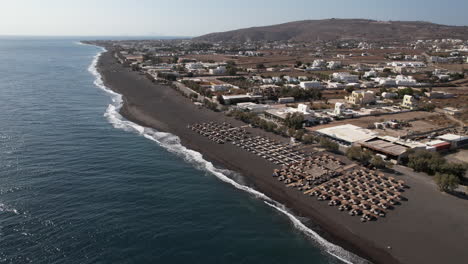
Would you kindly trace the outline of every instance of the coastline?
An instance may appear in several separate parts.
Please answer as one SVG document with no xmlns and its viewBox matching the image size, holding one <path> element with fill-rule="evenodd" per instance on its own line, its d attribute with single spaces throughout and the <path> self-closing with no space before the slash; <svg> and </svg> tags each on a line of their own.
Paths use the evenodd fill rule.
<svg viewBox="0 0 468 264">
<path fill-rule="evenodd" d="M 285 188 L 283 184 L 275 180 L 270 175 L 275 166 L 256 156 L 241 150 L 230 144 L 220 146 L 203 137 L 198 137 L 186 128 L 187 122 L 226 121 L 238 125 L 245 125 L 240 122 L 206 109 L 198 109 L 186 98 L 170 87 L 153 84 L 143 76 L 124 68 L 115 62 L 109 52 L 105 52 L 100 56 L 96 66 L 106 87 L 117 93 L 122 95 L 122 106 L 119 113 L 126 119 L 143 127 L 153 128 L 158 131 L 170 133 L 178 137 L 185 148 L 201 153 L 204 158 L 214 163 L 217 167 L 221 167 L 241 174 L 249 186 L 253 186 L 275 201 L 281 202 L 281 204 L 272 204 L 268 201 L 269 206 L 275 207 L 284 205 L 296 215 L 310 219 L 314 224 L 307 221 L 304 227 L 312 229 L 315 234 L 314 240 L 322 243 L 324 250 L 341 260 L 345 260 L 350 263 L 366 263 L 366 259 L 375 263 L 400 263 L 385 250 L 378 248 L 369 241 L 359 237 L 321 213 L 319 208 L 310 205 L 314 200 L 296 191 Z M 264 200 L 269 200 L 258 193 L 254 195 Z M 154 102 L 146 106 L 139 103 L 146 102 Z M 140 92 L 133 91 L 137 87 L 141 88 Z M 174 116 L 184 118 L 174 120 Z M 350 251 L 345 253 L 340 247 Z M 178 109 L 170 108 L 176 104 Z M 288 211 L 282 213 L 289 217 Z M 314 234 L 305 233 L 309 236 L 314 236 Z M 297 223 L 293 222 L 297 228 Z M 259 131 L 261 133 L 272 135 Z M 357 255 L 365 259 L 353 255 Z"/>
</svg>

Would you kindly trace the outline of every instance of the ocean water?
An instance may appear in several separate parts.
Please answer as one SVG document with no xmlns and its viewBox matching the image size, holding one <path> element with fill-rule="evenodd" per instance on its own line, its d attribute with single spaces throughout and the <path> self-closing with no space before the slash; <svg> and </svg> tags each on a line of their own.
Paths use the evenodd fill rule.
<svg viewBox="0 0 468 264">
<path fill-rule="evenodd" d="M 94 67 L 101 48 L 80 44 L 74 39 L 0 38 L 0 263 L 331 263 L 356 262 L 355 256 L 324 240 L 301 223 L 308 220 L 296 218 L 279 204 L 260 193 L 243 185 L 241 175 L 215 167 L 199 154 L 180 145 L 176 136 L 141 127 L 125 120 L 118 114 L 120 96 L 109 91 L 104 87 Z"/>
</svg>

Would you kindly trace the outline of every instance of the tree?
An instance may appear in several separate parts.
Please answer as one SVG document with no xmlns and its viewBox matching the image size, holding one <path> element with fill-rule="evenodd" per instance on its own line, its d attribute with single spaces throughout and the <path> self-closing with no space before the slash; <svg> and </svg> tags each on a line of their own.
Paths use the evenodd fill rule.
<svg viewBox="0 0 468 264">
<path fill-rule="evenodd" d="M 425 104 L 419 107 L 420 110 L 431 112 L 435 110 L 434 109 L 437 107 L 432 103 L 428 103 L 426 104 Z"/>
<path fill-rule="evenodd" d="M 406 95 L 412 95 L 414 94 L 414 90 L 410 87 L 405 87 L 407 88 L 399 89 L 397 91 L 398 95 L 400 99 L 404 97 Z"/>
<path fill-rule="evenodd" d="M 321 138 L 319 143 L 320 143 L 321 146 L 329 151 L 335 152 L 339 150 L 339 145 L 337 143 L 325 138 Z"/>
<path fill-rule="evenodd" d="M 287 127 L 290 128 L 296 129 L 301 129 L 303 126 L 304 119 L 304 115 L 300 113 L 294 113 L 292 114 L 288 113 L 286 117 L 284 122 Z"/>
<path fill-rule="evenodd" d="M 357 161 L 365 165 L 367 165 L 371 162 L 372 156 L 372 155 L 369 151 L 365 150 L 364 150 L 360 147 L 356 146 L 352 146 L 354 147 L 350 147 L 346 152 L 346 155 L 349 159 Z"/>
<path fill-rule="evenodd" d="M 458 178 L 454 175 L 437 173 L 434 179 L 441 192 L 451 192 L 458 187 L 458 186 L 460 182 Z"/>
<path fill-rule="evenodd" d="M 351 93 L 355 90 L 355 88 L 351 86 L 349 86 L 345 88 L 346 92 Z"/>
<path fill-rule="evenodd" d="M 381 156 L 377 155 L 373 155 L 370 161 L 370 164 L 375 167 L 378 168 L 382 169 L 383 168 L 389 167 L 391 163 L 385 161 Z"/>
<path fill-rule="evenodd" d="M 231 76 L 235 76 L 237 73 L 238 69 L 235 67 L 227 67 L 226 69 L 226 73 Z"/>
<path fill-rule="evenodd" d="M 442 164 L 437 170 L 445 174 L 450 174 L 455 176 L 460 179 L 462 179 L 463 178 L 465 174 L 467 169 L 467 165 L 466 164 L 454 163 L 447 163 L 449 162 Z"/>
<path fill-rule="evenodd" d="M 300 129 L 299 131 L 298 129 L 294 135 L 294 138 L 298 140 L 301 140 L 303 137 L 305 133 L 303 129 Z"/>
<path fill-rule="evenodd" d="M 217 95 L 217 101 L 222 105 L 226 104 L 225 103 L 225 101 L 222 95 Z"/>
<path fill-rule="evenodd" d="M 306 144 L 311 144 L 316 142 L 316 137 L 314 135 L 310 134 L 305 134 L 302 139 L 302 141 Z"/>
</svg>

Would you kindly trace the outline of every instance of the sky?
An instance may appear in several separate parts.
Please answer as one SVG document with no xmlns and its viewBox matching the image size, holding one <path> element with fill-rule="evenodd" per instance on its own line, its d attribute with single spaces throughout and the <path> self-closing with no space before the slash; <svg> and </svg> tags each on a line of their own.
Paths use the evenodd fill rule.
<svg viewBox="0 0 468 264">
<path fill-rule="evenodd" d="M 269 25 L 308 19 L 344 18 L 365 18 L 379 20 L 418 20 L 450 25 L 461 25 L 468 26 L 468 0 L 307 0 L 148 0 L 1 0 L 0 17 L 0 35 L 61 36 L 197 36 L 208 33 L 224 31 L 248 27 Z"/>
</svg>

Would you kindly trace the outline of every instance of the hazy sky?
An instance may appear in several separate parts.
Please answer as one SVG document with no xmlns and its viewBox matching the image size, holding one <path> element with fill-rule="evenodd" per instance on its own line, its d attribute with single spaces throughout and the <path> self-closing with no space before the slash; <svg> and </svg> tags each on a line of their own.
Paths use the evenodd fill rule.
<svg viewBox="0 0 468 264">
<path fill-rule="evenodd" d="M 115 0 L 1 0 L 0 17 L 0 35 L 44 35 L 53 36 L 66 35 L 85 36 L 120 35 L 195 36 L 208 33 L 248 27 L 274 24 L 298 20 L 332 18 L 367 18 L 381 20 L 421 20 L 450 25 L 468 25 L 468 0 L 462 0 L 274 0 Z"/>
</svg>

